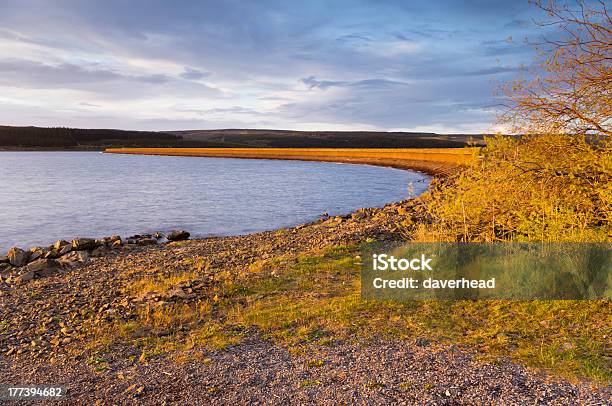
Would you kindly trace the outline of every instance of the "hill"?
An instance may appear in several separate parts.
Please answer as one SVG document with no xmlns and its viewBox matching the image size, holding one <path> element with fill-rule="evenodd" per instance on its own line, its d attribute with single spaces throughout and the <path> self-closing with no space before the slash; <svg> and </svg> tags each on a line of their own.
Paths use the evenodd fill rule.
<svg viewBox="0 0 612 406">
<path fill-rule="evenodd" d="M 483 135 L 419 133 L 407 132 L 336 131 L 315 131 L 311 132 L 287 130 L 245 129 L 199 130 L 158 132 L 152 131 L 129 131 L 113 129 L 84 129 L 60 127 L 45 128 L 41 127 L 22 127 L 0 126 L 0 148 L 11 149 L 35 149 L 39 148 L 60 149 L 101 149 L 115 147 L 192 147 L 293 148 L 460 148 L 472 143 L 483 145 Z"/>
<path fill-rule="evenodd" d="M 473 141 L 478 145 L 484 145 L 484 134 L 473 135 L 467 134 L 445 134 L 410 132 L 339 131 L 302 131 L 258 129 L 223 129 L 221 130 L 206 130 L 172 131 L 173 134 L 182 136 L 185 140 L 215 142 L 237 147 L 264 147 L 287 148 L 446 148 L 463 147 Z"/>
</svg>

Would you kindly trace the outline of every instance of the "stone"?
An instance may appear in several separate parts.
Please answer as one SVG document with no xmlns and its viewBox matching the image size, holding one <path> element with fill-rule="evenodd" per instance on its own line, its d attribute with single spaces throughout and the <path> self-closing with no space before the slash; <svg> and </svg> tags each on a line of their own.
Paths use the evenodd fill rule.
<svg viewBox="0 0 612 406">
<path fill-rule="evenodd" d="M 65 246 L 67 246 L 71 245 L 71 243 L 65 240 L 58 240 L 53 244 L 53 248 L 59 251 Z"/>
<path fill-rule="evenodd" d="M 165 237 L 170 241 L 176 241 L 185 240 L 189 238 L 190 237 L 190 233 L 184 230 L 176 230 L 171 232 Z"/>
<path fill-rule="evenodd" d="M 120 239 L 116 239 L 118 240 L 114 240 L 111 244 L 111 248 L 115 249 L 120 248 L 123 244 L 122 240 Z"/>
<path fill-rule="evenodd" d="M 367 217 L 369 213 L 368 213 L 367 209 L 365 209 L 361 208 L 351 214 L 351 218 L 354 220 L 361 220 Z"/>
<path fill-rule="evenodd" d="M 431 341 L 429 339 L 421 337 L 417 337 L 415 341 L 415 344 L 420 347 L 426 347 L 430 345 Z"/>
<path fill-rule="evenodd" d="M 139 245 L 143 246 L 148 245 L 153 245 L 157 244 L 157 240 L 156 240 L 152 238 L 142 238 L 138 240 L 137 239 L 136 244 Z"/>
<path fill-rule="evenodd" d="M 31 252 L 28 260 L 31 262 L 32 261 L 34 261 L 38 259 L 45 254 L 44 253 L 39 247 L 35 247 L 39 249 L 32 251 Z"/>
<path fill-rule="evenodd" d="M 66 254 L 72 251 L 72 246 L 70 245 L 65 245 L 60 249 L 59 254 L 61 256 Z"/>
<path fill-rule="evenodd" d="M 47 252 L 44 256 L 45 259 L 54 259 L 59 257 L 60 255 L 58 249 L 54 248 L 53 249 Z"/>
<path fill-rule="evenodd" d="M 0 255 L 0 263 L 9 263 L 9 259 L 7 255 Z"/>
<path fill-rule="evenodd" d="M 35 275 L 35 273 L 31 271 L 29 271 L 19 276 L 15 279 L 15 283 L 24 283 L 33 279 L 34 279 Z"/>
<path fill-rule="evenodd" d="M 100 240 L 100 242 L 104 245 L 108 246 L 112 246 L 113 243 L 118 240 L 121 240 L 121 237 L 117 235 L 112 235 L 114 236 L 105 237 Z"/>
<path fill-rule="evenodd" d="M 39 259 L 28 264 L 26 268 L 27 272 L 33 272 L 36 277 L 43 277 L 50 276 L 60 271 L 61 267 L 60 263 L 53 259 Z"/>
<path fill-rule="evenodd" d="M 75 251 L 87 250 L 91 250 L 94 249 L 100 245 L 100 243 L 94 239 L 88 238 L 78 238 L 73 240 L 72 241 L 72 246 Z"/>
<path fill-rule="evenodd" d="M 107 252 L 108 254 L 108 250 L 105 246 L 101 246 L 96 248 L 91 252 L 91 256 L 94 257 L 99 257 L 104 256 Z"/>
<path fill-rule="evenodd" d="M 0 273 L 7 271 L 13 267 L 8 263 L 0 263 Z"/>
<path fill-rule="evenodd" d="M 166 293 L 166 297 L 169 299 L 176 299 L 185 298 L 188 294 L 181 289 L 182 288 L 177 287 L 173 287 Z"/>
<path fill-rule="evenodd" d="M 29 256 L 27 252 L 17 247 L 12 247 L 7 254 L 9 261 L 11 265 L 19 267 L 23 266 L 27 263 Z"/>
<path fill-rule="evenodd" d="M 75 266 L 88 261 L 89 259 L 89 253 L 86 251 L 71 251 L 71 252 L 63 256 L 59 259 L 60 264 L 70 266 Z"/>
</svg>

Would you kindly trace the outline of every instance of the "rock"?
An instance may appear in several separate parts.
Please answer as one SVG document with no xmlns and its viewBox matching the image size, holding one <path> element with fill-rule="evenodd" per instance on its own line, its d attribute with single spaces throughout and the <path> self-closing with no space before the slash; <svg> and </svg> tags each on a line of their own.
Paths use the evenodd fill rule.
<svg viewBox="0 0 612 406">
<path fill-rule="evenodd" d="M 157 240 L 156 240 L 152 238 L 143 238 L 138 240 L 137 239 L 136 244 L 139 245 L 143 246 L 146 245 L 153 245 L 157 244 Z"/>
<path fill-rule="evenodd" d="M 361 208 L 351 214 L 351 218 L 354 220 L 361 220 L 367 217 L 369 213 L 367 209 L 365 209 Z"/>
<path fill-rule="evenodd" d="M 72 251 L 72 245 L 65 245 L 60 249 L 59 254 L 61 256 L 66 254 Z"/>
<path fill-rule="evenodd" d="M 35 275 L 36 274 L 32 271 L 29 271 L 19 276 L 15 279 L 15 283 L 21 284 L 19 283 L 24 283 L 33 279 L 34 279 Z"/>
<path fill-rule="evenodd" d="M 340 224 L 344 221 L 343 217 L 339 216 L 334 216 L 336 217 L 331 217 L 324 221 L 323 224 L 328 226 L 332 226 L 332 227 Z"/>
<path fill-rule="evenodd" d="M 417 346 L 422 347 L 426 347 L 431 344 L 431 340 L 422 337 L 418 337 L 415 342 Z"/>
<path fill-rule="evenodd" d="M 176 230 L 171 232 L 165 237 L 170 241 L 176 241 L 185 240 L 189 238 L 190 237 L 190 233 L 184 230 Z"/>
<path fill-rule="evenodd" d="M 0 255 L 0 263 L 9 263 L 9 259 L 7 255 Z"/>
<path fill-rule="evenodd" d="M 153 234 L 153 238 L 158 239 L 164 238 L 164 235 L 162 233 L 158 232 L 157 232 Z"/>
<path fill-rule="evenodd" d="M 75 266 L 88 261 L 89 259 L 89 253 L 86 251 L 71 251 L 71 252 L 63 256 L 59 259 L 60 264 L 70 266 Z"/>
<path fill-rule="evenodd" d="M 44 256 L 45 259 L 54 259 L 59 257 L 60 256 L 60 252 L 55 248 L 53 248 L 53 249 L 47 252 Z"/>
<path fill-rule="evenodd" d="M 29 254 L 25 251 L 17 247 L 12 247 L 7 254 L 10 264 L 14 266 L 20 267 L 26 264 L 29 257 Z"/>
<path fill-rule="evenodd" d="M 97 248 L 96 248 L 91 252 L 91 256 L 94 257 L 99 257 L 104 256 L 107 252 L 108 254 L 108 250 L 105 246 L 101 246 Z"/>
<path fill-rule="evenodd" d="M 101 244 L 94 239 L 88 238 L 78 238 L 73 240 L 72 241 L 72 246 L 75 251 L 90 250 L 94 249 L 100 245 Z"/>
<path fill-rule="evenodd" d="M 181 288 L 177 287 L 173 287 L 166 293 L 166 297 L 169 299 L 177 299 L 184 298 L 188 295 Z"/>
<path fill-rule="evenodd" d="M 53 244 L 53 248 L 59 251 L 61 251 L 61 250 L 63 247 L 71 245 L 71 243 L 67 241 L 63 240 L 58 240 Z"/>
<path fill-rule="evenodd" d="M 120 239 L 116 240 L 114 240 L 111 244 L 111 248 L 114 249 L 120 248 L 123 244 L 122 240 Z"/>
<path fill-rule="evenodd" d="M 100 240 L 101 244 L 108 246 L 112 246 L 112 244 L 116 241 L 120 241 L 121 239 L 121 237 L 117 235 L 112 235 L 114 236 L 106 237 L 105 237 Z"/>
<path fill-rule="evenodd" d="M 7 271 L 13 267 L 8 263 L 3 263 L 5 262 L 1 263 L 0 264 L 0 273 Z"/>
<path fill-rule="evenodd" d="M 31 252 L 28 260 L 31 262 L 32 261 L 34 261 L 38 259 L 46 253 L 39 247 L 35 247 L 31 249 Z"/>
<path fill-rule="evenodd" d="M 45 277 L 50 276 L 60 271 L 61 267 L 60 263 L 58 261 L 51 259 L 40 259 L 35 261 L 28 264 L 26 270 L 33 273 L 35 277 Z"/>
</svg>

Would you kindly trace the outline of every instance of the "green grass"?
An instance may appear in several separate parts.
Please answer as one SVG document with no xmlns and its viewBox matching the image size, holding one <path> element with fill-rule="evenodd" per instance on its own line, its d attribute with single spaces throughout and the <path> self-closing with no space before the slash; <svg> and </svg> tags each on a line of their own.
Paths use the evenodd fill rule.
<svg viewBox="0 0 612 406">
<path fill-rule="evenodd" d="M 170 306 L 141 314 L 127 325 L 120 325 L 118 337 L 135 341 L 149 353 L 198 348 L 217 350 L 239 343 L 245 332 L 254 330 L 297 353 L 308 351 L 309 345 L 329 345 L 338 340 L 357 341 L 377 337 L 407 340 L 424 337 L 446 343 L 463 345 L 473 349 L 484 359 L 494 362 L 503 356 L 529 366 L 544 368 L 568 378 L 586 377 L 603 382 L 611 381 L 609 347 L 612 318 L 612 304 L 608 301 L 415 301 L 404 303 L 361 299 L 358 258 L 359 246 L 338 246 L 316 255 L 285 256 L 255 263 L 246 270 L 232 277 L 226 275 L 210 290 L 212 299 L 188 305 Z M 189 328 L 187 332 L 175 332 L 163 338 L 155 337 L 156 329 L 167 329 L 178 323 Z M 322 361 L 314 359 L 307 365 L 312 368 L 323 366 Z"/>
<path fill-rule="evenodd" d="M 486 359 L 494 360 L 500 356 L 507 356 L 526 365 L 549 369 L 567 377 L 586 377 L 608 382 L 611 377 L 609 351 L 606 347 L 612 324 L 612 307 L 610 301 L 416 301 L 405 303 L 362 300 L 360 296 L 359 269 L 355 258 L 359 253 L 358 247 L 339 246 L 315 256 L 299 256 L 290 260 L 286 258 L 268 261 L 262 268 L 261 276 L 248 279 L 241 293 L 228 304 L 225 319 L 226 325 L 256 327 L 270 337 L 291 346 L 313 342 L 322 343 L 337 338 L 350 340 L 376 337 L 410 339 L 423 336 L 444 342 L 464 344 L 476 350 Z M 268 277 L 266 270 L 277 274 L 272 278 Z"/>
</svg>

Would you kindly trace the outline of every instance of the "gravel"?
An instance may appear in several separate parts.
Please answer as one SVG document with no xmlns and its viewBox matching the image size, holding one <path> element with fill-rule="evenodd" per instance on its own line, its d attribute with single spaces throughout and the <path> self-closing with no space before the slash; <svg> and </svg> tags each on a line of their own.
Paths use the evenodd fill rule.
<svg viewBox="0 0 612 406">
<path fill-rule="evenodd" d="M 612 404 L 612 387 L 587 383 L 568 383 L 504 360 L 491 364 L 476 360 L 470 350 L 440 344 L 423 336 L 413 341 L 389 341 L 335 342 L 330 346 L 309 346 L 304 353 L 296 354 L 271 341 L 263 340 L 256 331 L 246 332 L 240 344 L 227 349 L 202 355 L 191 350 L 182 354 L 180 362 L 173 352 L 135 363 L 142 351 L 136 346 L 126 344 L 105 355 L 104 368 L 97 368 L 90 361 L 86 344 L 90 328 L 118 319 L 128 320 L 139 306 L 126 293 L 126 286 L 152 271 L 167 272 L 187 270 L 184 260 L 204 256 L 214 269 L 242 269 L 257 260 L 293 253 L 303 253 L 334 245 L 374 239 L 400 239 L 393 225 L 398 214 L 407 211 L 401 204 L 393 204 L 382 210 L 368 209 L 347 217 L 326 219 L 291 229 L 234 237 L 208 239 L 130 248 L 110 252 L 80 267 L 18 285 L 0 282 L 0 384 L 61 384 L 69 390 L 65 404 L 157 404 L 198 405 L 221 404 L 361 404 L 365 405 L 404 404 L 499 404 L 504 405 L 543 404 Z M 189 297 L 207 294 L 206 289 L 193 285 Z"/>
<path fill-rule="evenodd" d="M 378 341 L 355 343 L 340 342 L 330 347 L 311 347 L 306 355 L 292 355 L 286 349 L 255 336 L 227 350 L 209 354 L 206 359 L 189 359 L 185 362 L 178 362 L 166 357 L 154 359 L 145 364 L 132 365 L 123 359 L 113 360 L 104 373 L 94 373 L 82 364 L 60 359 L 54 364 L 22 365 L 0 360 L 0 381 L 13 383 L 34 382 L 62 383 L 68 390 L 68 399 L 63 403 L 76 404 L 92 404 L 99 401 L 105 404 L 180 405 L 312 404 L 407 405 L 419 404 L 446 405 L 465 404 L 542 405 L 609 404 L 612 398 L 612 387 L 596 388 L 585 383 L 571 384 L 565 381 L 549 381 L 545 374 L 531 371 L 510 362 L 488 364 L 477 361 L 468 351 L 452 346 L 445 347 L 434 344 L 424 347 L 406 341 Z"/>
</svg>

